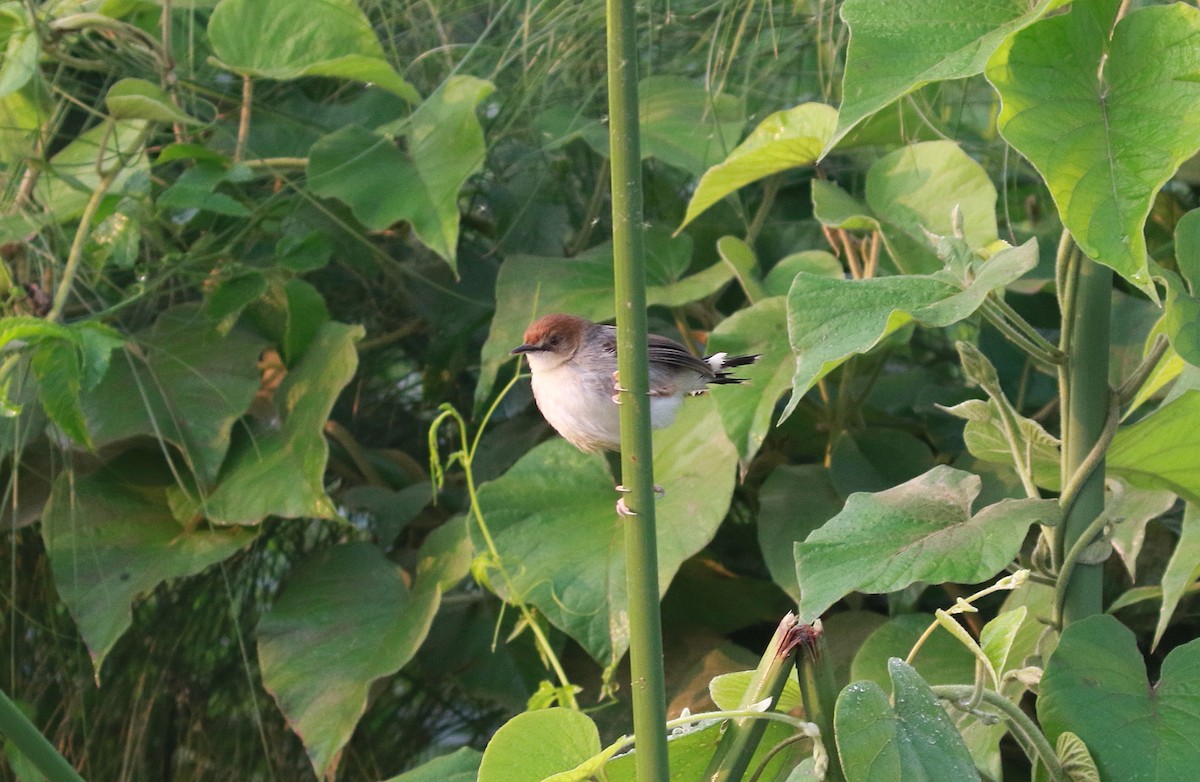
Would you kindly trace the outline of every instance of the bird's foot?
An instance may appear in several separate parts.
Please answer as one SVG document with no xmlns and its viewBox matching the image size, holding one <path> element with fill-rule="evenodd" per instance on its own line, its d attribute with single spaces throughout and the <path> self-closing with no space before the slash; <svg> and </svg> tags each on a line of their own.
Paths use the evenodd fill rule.
<svg viewBox="0 0 1200 782">
<path fill-rule="evenodd" d="M 624 497 L 620 497 L 616 504 L 616 508 L 618 515 L 625 517 L 630 516 L 637 516 L 636 512 L 629 509 L 625 502 Z M 660 486 L 654 484 L 653 491 L 656 499 L 662 499 L 665 495 L 665 490 Z M 632 490 L 621 484 L 615 485 L 615 490 L 620 493 L 628 493 Z"/>
<path fill-rule="evenodd" d="M 612 401 L 617 404 L 622 404 L 619 397 L 620 393 L 628 391 L 625 387 L 621 386 L 619 380 L 619 371 L 613 371 L 613 392 Z"/>
</svg>

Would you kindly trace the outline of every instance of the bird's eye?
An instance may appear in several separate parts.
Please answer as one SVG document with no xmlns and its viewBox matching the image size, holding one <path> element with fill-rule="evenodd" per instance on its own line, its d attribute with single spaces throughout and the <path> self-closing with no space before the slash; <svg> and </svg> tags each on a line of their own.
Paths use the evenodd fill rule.
<svg viewBox="0 0 1200 782">
<path fill-rule="evenodd" d="M 546 344 L 551 347 L 555 347 L 560 343 L 560 338 L 557 334 L 547 337 Z"/>
</svg>

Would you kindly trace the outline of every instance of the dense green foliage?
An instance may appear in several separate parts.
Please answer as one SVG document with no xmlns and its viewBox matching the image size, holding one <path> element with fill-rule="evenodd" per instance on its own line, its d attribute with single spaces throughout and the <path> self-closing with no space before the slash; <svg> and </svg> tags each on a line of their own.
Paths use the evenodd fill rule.
<svg viewBox="0 0 1200 782">
<path fill-rule="evenodd" d="M 0 688 L 89 780 L 298 779 L 451 780 L 631 779 L 626 554 L 611 464 L 551 435 L 510 352 L 533 317 L 558 310 L 606 321 L 615 315 L 601 4 L 375 0 L 33 0 L 0 4 L 0 304 L 3 469 Z M 682 2 L 639 15 L 647 303 L 651 329 L 705 352 L 762 353 L 745 384 L 693 399 L 654 443 L 657 531 L 670 719 L 684 710 L 722 712 L 670 741 L 672 779 L 850 779 L 1186 779 L 1200 764 L 1197 622 L 1190 610 L 1200 568 L 1200 181 L 1200 11 L 1182 2 L 886 0 Z M 40 778 L 10 739 L 0 778 Z M 781 617 L 824 621 L 821 638 Z"/>
</svg>

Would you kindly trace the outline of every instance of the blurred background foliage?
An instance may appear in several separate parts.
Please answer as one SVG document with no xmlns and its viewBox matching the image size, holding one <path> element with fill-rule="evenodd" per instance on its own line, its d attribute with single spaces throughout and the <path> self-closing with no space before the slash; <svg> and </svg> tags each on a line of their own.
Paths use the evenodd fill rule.
<svg viewBox="0 0 1200 782">
<path fill-rule="evenodd" d="M 342 779 L 383 779 L 457 746 L 478 747 L 514 711 L 559 699 L 529 624 L 534 622 L 606 732 L 626 731 L 619 639 L 561 632 L 582 610 L 562 602 L 581 561 L 598 555 L 567 518 L 551 551 L 535 547 L 508 586 L 462 520 L 475 496 L 461 467 L 467 460 L 483 507 L 496 524 L 522 493 L 550 496 L 560 475 L 588 475 L 598 503 L 610 501 L 604 475 L 550 445 L 531 484 L 506 472 L 549 434 L 522 379 L 501 397 L 515 365 L 502 362 L 526 323 L 552 302 L 600 319 L 612 315 L 603 277 L 608 221 L 602 4 L 572 1 L 351 0 L 33 0 L 0 4 L 0 175 L 5 336 L 27 345 L 4 361 L 8 414 L 0 423 L 5 474 L 0 683 L 89 779 L 313 779 L 314 768 Z M 1051 263 L 1060 228 L 1044 184 L 995 136 L 996 99 L 980 77 L 924 87 L 859 127 L 821 166 L 791 169 L 719 201 L 675 237 L 699 178 L 768 115 L 809 101 L 837 105 L 847 35 L 836 0 L 674 0 L 642 10 L 640 36 L 652 330 L 702 347 L 711 331 L 754 301 L 748 267 L 769 296 L 782 296 L 796 270 L 841 275 L 852 257 L 895 268 L 870 232 L 833 230 L 812 215 L 814 179 L 862 196 L 873 163 L 903 144 L 952 137 L 997 183 L 999 235 L 1015 244 L 1038 236 L 1042 259 L 1012 304 L 1035 327 L 1057 326 Z M 777 401 L 697 402 L 664 447 L 669 501 L 699 495 L 668 559 L 678 571 L 663 601 L 672 712 L 703 704 L 713 674 L 749 667 L 797 592 L 790 544 L 835 514 L 852 491 L 881 491 L 945 463 L 982 471 L 986 501 L 1020 494 L 1015 473 L 967 454 L 960 423 L 937 408 L 966 400 L 954 339 L 981 343 L 1019 411 L 1053 426 L 1055 383 L 978 319 L 943 330 L 903 328 L 832 376 L 751 448 L 724 438 L 722 417 Z M 847 662 L 872 628 L 922 606 L 922 589 L 886 600 L 853 595 L 828 622 Z M 1117 356 L 1135 364 L 1157 313 L 1147 301 L 1116 290 Z M 1152 254 L 1168 246 L 1176 220 L 1198 200 L 1186 176 L 1158 197 L 1147 231 Z M 430 428 L 446 403 L 469 419 L 470 437 L 495 402 L 485 433 L 447 472 L 434 502 L 429 464 L 461 448 L 455 428 Z M 1179 514 L 1145 529 L 1143 572 L 1162 570 Z M 717 242 L 732 234 L 753 248 L 747 268 Z M 305 686 L 345 694 L 334 717 Z M 495 597 L 516 587 L 535 609 L 515 611 Z M 1126 621 L 1145 632 L 1157 617 L 1134 604 Z M 931 605 L 952 602 L 957 586 L 944 586 Z M 1190 613 L 1170 632 L 1194 637 Z M 759 326 L 726 326 L 734 342 Z M 23 767 L 10 747 L 7 777 Z"/>
</svg>

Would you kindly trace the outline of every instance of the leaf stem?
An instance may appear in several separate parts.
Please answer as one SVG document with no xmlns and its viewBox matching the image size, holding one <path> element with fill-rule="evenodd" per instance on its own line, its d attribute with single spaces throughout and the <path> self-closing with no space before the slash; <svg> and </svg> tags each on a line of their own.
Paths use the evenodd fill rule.
<svg viewBox="0 0 1200 782">
<path fill-rule="evenodd" d="M 1001 715 L 1015 733 L 1019 731 L 1022 738 L 1026 739 L 1033 748 L 1036 756 L 1031 755 L 1030 759 L 1036 763 L 1039 759 L 1046 767 L 1053 782 L 1070 782 L 1056 754 L 1043 733 L 1019 707 L 1000 694 L 990 689 L 984 689 L 980 698 L 981 702 L 991 707 Z M 974 685 L 935 685 L 930 688 L 938 698 L 948 701 L 957 708 L 965 710 L 963 705 L 974 693 Z"/>
</svg>

